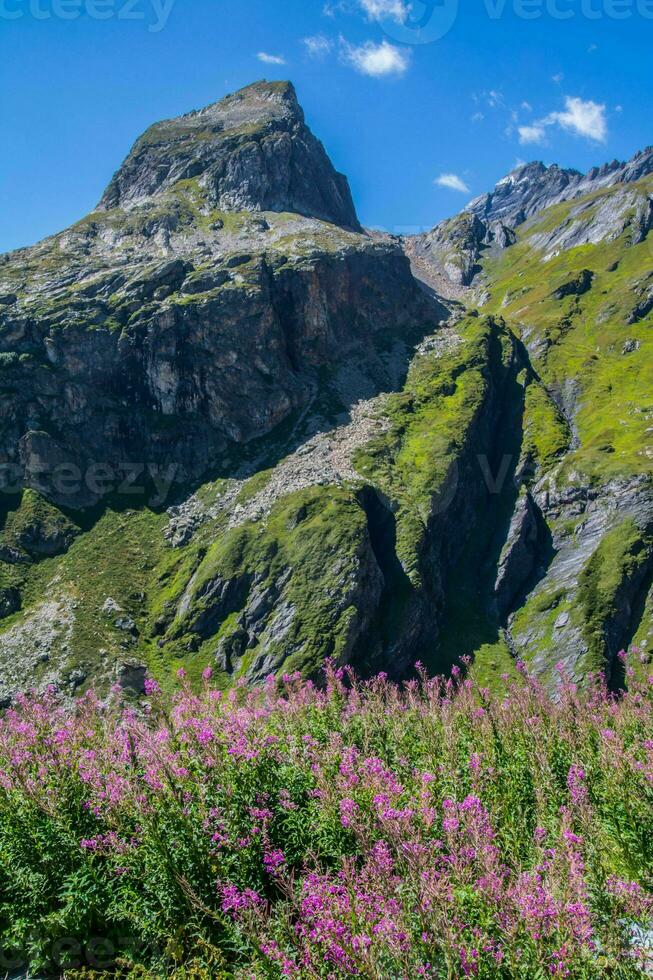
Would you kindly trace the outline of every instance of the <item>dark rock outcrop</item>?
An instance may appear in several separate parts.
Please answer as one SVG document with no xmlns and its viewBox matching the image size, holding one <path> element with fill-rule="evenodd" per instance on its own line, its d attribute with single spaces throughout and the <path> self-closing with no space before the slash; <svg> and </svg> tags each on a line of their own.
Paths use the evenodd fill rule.
<svg viewBox="0 0 653 980">
<path fill-rule="evenodd" d="M 500 557 L 494 589 L 495 600 L 500 617 L 504 618 L 510 610 L 514 609 L 516 600 L 524 593 L 536 569 L 538 549 L 538 514 L 536 506 L 529 492 L 525 491 L 520 494 L 514 510 L 505 544 Z"/>
<path fill-rule="evenodd" d="M 554 291 L 552 295 L 555 299 L 560 300 L 569 296 L 582 296 L 590 290 L 594 279 L 594 275 L 590 270 L 584 269 L 578 275 L 564 283 Z"/>
<path fill-rule="evenodd" d="M 19 590 L 12 587 L 9 587 L 0 589 L 0 619 L 6 618 L 19 610 L 21 606 L 21 599 Z"/>
</svg>

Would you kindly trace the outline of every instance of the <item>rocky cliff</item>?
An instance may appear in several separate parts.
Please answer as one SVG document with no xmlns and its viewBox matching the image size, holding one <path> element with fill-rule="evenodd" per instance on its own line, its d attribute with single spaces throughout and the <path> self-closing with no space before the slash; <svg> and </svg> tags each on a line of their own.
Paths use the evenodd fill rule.
<svg viewBox="0 0 653 980">
<path fill-rule="evenodd" d="M 139 139 L 91 216 L 34 247 L 0 257 L 0 419 L 4 497 L 0 542 L 0 704 L 28 683 L 53 683 L 72 695 L 91 683 L 141 691 L 146 670 L 166 681 L 178 665 L 196 675 L 210 663 L 225 682 L 260 680 L 278 670 L 317 674 L 325 656 L 406 677 L 417 659 L 443 671 L 469 653 L 477 679 L 492 686 L 523 658 L 555 688 L 557 662 L 579 681 L 598 668 L 620 683 L 618 650 L 636 640 L 646 661 L 653 639 L 653 429 L 651 235 L 653 224 L 652 152 L 583 175 L 535 164 L 517 169 L 487 195 L 425 237 L 400 241 L 360 230 L 347 186 L 306 126 L 291 85 L 259 83 L 202 111 L 156 125 Z"/>
<path fill-rule="evenodd" d="M 97 211 L 58 236 L 0 259 L 0 347 L 4 384 L 0 418 L 0 444 L 14 484 L 34 488 L 67 507 L 89 506 L 103 496 L 102 485 L 122 480 L 140 466 L 139 481 L 187 483 L 230 464 L 233 448 L 266 434 L 309 402 L 318 370 L 353 357 L 374 377 L 380 373 L 373 337 L 432 317 L 399 248 L 360 233 L 346 180 L 334 171 L 322 147 L 307 128 L 291 85 L 258 83 L 202 111 L 153 127 L 140 139 L 109 186 Z M 98 475 L 100 463 L 115 475 Z"/>
<path fill-rule="evenodd" d="M 174 119 L 155 124 L 139 139 L 104 193 L 97 210 L 131 209 L 157 196 L 185 180 L 198 180 L 208 205 L 219 210 L 292 212 L 360 230 L 347 179 L 335 171 L 323 147 L 307 126 L 292 84 L 260 82 L 250 86 L 205 108 Z"/>
</svg>

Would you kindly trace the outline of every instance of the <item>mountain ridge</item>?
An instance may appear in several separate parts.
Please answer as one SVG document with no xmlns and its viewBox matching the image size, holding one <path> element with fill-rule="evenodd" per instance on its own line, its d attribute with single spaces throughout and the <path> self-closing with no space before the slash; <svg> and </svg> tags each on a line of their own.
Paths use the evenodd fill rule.
<svg viewBox="0 0 653 980">
<path fill-rule="evenodd" d="M 208 108 L 152 127 L 110 184 L 109 204 L 63 232 L 0 261 L 0 452 L 15 482 L 0 514 L 0 702 L 7 706 L 25 684 L 54 685 L 70 696 L 92 684 L 140 692 L 146 670 L 164 682 L 181 665 L 195 677 L 212 664 L 224 686 L 294 669 L 316 677 L 325 658 L 406 678 L 418 658 L 434 671 L 445 671 L 469 653 L 476 679 L 493 687 L 523 658 L 553 687 L 557 660 L 578 683 L 600 668 L 618 682 L 618 648 L 633 640 L 653 650 L 653 391 L 651 385 L 653 179 L 646 151 L 631 165 L 596 170 L 591 192 L 550 203 L 511 226 L 467 210 L 418 239 L 398 239 L 268 205 L 306 206 L 308 199 L 293 177 L 294 159 L 308 159 L 314 176 L 328 174 L 316 206 L 330 199 L 340 220 L 352 218 L 314 137 L 308 134 L 292 88 L 258 83 Z M 536 165 L 519 192 L 500 195 L 504 218 L 526 197 L 531 206 L 582 186 L 567 175 L 561 192 L 558 170 L 537 197 Z M 138 497 L 98 480 L 97 463 L 115 474 L 138 459 L 153 468 Z M 72 496 L 42 477 L 72 469 L 95 479 Z"/>
<path fill-rule="evenodd" d="M 599 188 L 634 182 L 653 173 L 653 145 L 635 153 L 628 162 L 616 161 L 592 168 L 585 174 L 574 169 L 561 168 L 557 163 L 547 166 L 540 161 L 534 161 L 516 167 L 496 184 L 494 190 L 472 200 L 464 209 L 490 221 L 501 221 L 513 227 L 547 207 L 581 196 Z M 511 195 L 509 189 L 519 188 L 518 192 Z"/>
</svg>

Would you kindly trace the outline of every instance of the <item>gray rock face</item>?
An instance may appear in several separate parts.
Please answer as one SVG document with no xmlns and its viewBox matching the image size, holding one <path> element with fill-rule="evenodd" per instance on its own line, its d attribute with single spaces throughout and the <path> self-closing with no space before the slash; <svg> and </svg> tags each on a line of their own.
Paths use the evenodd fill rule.
<svg viewBox="0 0 653 980">
<path fill-rule="evenodd" d="M 553 534 L 552 548 L 554 556 L 544 576 L 532 594 L 535 599 L 527 631 L 522 633 L 511 630 L 511 645 L 520 655 L 534 649 L 551 624 L 554 632 L 554 655 L 565 667 L 570 677 L 579 681 L 583 675 L 582 663 L 588 652 L 588 643 L 579 614 L 578 589 L 583 573 L 607 533 L 619 527 L 630 518 L 641 533 L 643 543 L 653 532 L 653 487 L 648 476 L 628 480 L 614 481 L 603 486 L 557 490 L 547 479 L 534 489 L 534 497 Z M 633 612 L 642 583 L 653 567 L 653 549 L 648 560 L 637 564 L 636 572 L 624 574 L 610 609 L 602 610 L 607 669 L 610 674 L 618 652 L 629 639 Z M 534 670 L 543 672 L 551 668 L 551 651 L 547 646 L 533 660 Z M 550 595 L 550 605 L 542 600 Z M 570 523 L 574 526 L 573 534 L 568 530 Z M 551 623 L 551 608 L 555 614 Z"/>
<path fill-rule="evenodd" d="M 500 221 L 496 222 L 485 221 L 475 214 L 464 213 L 456 218 L 443 222 L 426 235 L 413 238 L 411 251 L 414 256 L 425 261 L 438 274 L 455 285 L 465 287 L 471 285 L 480 268 L 478 264 L 484 250 L 494 245 L 500 248 L 506 248 L 515 243 L 515 233 Z"/>
<path fill-rule="evenodd" d="M 631 312 L 627 320 L 628 324 L 634 324 L 645 318 L 653 309 L 653 286 L 643 296 Z"/>
<path fill-rule="evenodd" d="M 614 241 L 625 232 L 629 231 L 630 245 L 636 245 L 643 240 L 653 226 L 649 215 L 653 206 L 653 199 L 639 187 L 619 186 L 614 191 L 596 199 L 586 198 L 571 207 L 568 217 L 553 228 L 532 234 L 529 239 L 533 247 L 542 253 L 545 261 L 559 253 L 580 246 Z"/>
<path fill-rule="evenodd" d="M 538 522 L 536 506 L 529 492 L 523 492 L 518 499 L 511 521 L 507 537 L 500 557 L 494 589 L 495 598 L 499 614 L 502 618 L 513 608 L 520 594 L 525 591 L 536 567 L 538 538 Z"/>
<path fill-rule="evenodd" d="M 152 126 L 137 142 L 126 160 L 109 185 L 99 205 L 99 209 L 130 208 L 184 180 L 199 179 L 212 205 L 226 211 L 252 210 L 294 212 L 358 230 L 359 226 L 346 177 L 335 171 L 323 147 L 306 125 L 292 84 L 258 82 L 204 109 Z"/>
<path fill-rule="evenodd" d="M 6 256 L 0 264 L 0 295 L 16 297 L 16 302 L 0 306 L 0 349 L 3 384 L 0 396 L 0 448 L 14 484 L 35 488 L 57 504 L 76 508 L 90 506 L 110 492 L 128 491 L 161 504 L 173 483 L 186 484 L 223 465 L 240 446 L 269 432 L 311 400 L 317 372 L 352 357 L 364 366 L 378 334 L 433 319 L 433 309 L 412 279 L 408 262 L 397 245 L 343 227 L 359 227 L 345 180 L 334 171 L 321 145 L 306 128 L 292 85 L 259 83 L 204 110 L 153 127 L 140 140 L 108 188 L 98 211 L 72 228 L 35 246 Z M 266 217 L 251 217 L 252 209 L 265 211 Z"/>
</svg>

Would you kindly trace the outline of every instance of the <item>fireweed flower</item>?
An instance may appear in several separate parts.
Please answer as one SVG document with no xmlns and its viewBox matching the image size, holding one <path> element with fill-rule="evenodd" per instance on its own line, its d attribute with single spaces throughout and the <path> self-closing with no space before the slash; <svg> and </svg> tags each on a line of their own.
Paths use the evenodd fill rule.
<svg viewBox="0 0 653 980">
<path fill-rule="evenodd" d="M 340 811 L 340 817 L 342 826 L 346 828 L 351 826 L 358 812 L 359 808 L 357 803 L 352 799 L 346 798 L 341 800 L 339 805 Z"/>
<path fill-rule="evenodd" d="M 555 701 L 520 667 L 518 680 L 498 696 L 466 680 L 420 677 L 401 688 L 382 677 L 365 682 L 329 664 L 324 685 L 305 683 L 295 674 L 252 690 L 240 684 L 221 694 L 206 676 L 198 686 L 186 680 L 169 699 L 148 679 L 145 693 L 156 698 L 150 713 L 87 696 L 65 711 L 54 693 L 22 695 L 0 721 L 0 841 L 3 851 L 0 888 L 12 900 L 11 880 L 42 882 L 43 910 L 21 904 L 26 929 L 37 931 L 48 921 L 62 923 L 68 906 L 60 901 L 62 867 L 71 881 L 96 882 L 111 909 L 125 908 L 125 897 L 148 912 L 132 923 L 147 948 L 147 928 L 178 937 L 182 956 L 191 963 L 200 942 L 223 951 L 239 950 L 241 976 L 438 977 L 445 965 L 451 976 L 589 976 L 599 956 L 609 976 L 630 969 L 640 952 L 635 927 L 645 936 L 653 919 L 650 833 L 653 778 L 653 689 L 644 681 L 629 680 L 630 689 L 617 698 L 598 677 L 585 693 L 563 683 Z M 92 897 L 80 888 L 68 932 L 95 915 Z M 0 949 L 9 935 L 0 915 Z"/>
</svg>

